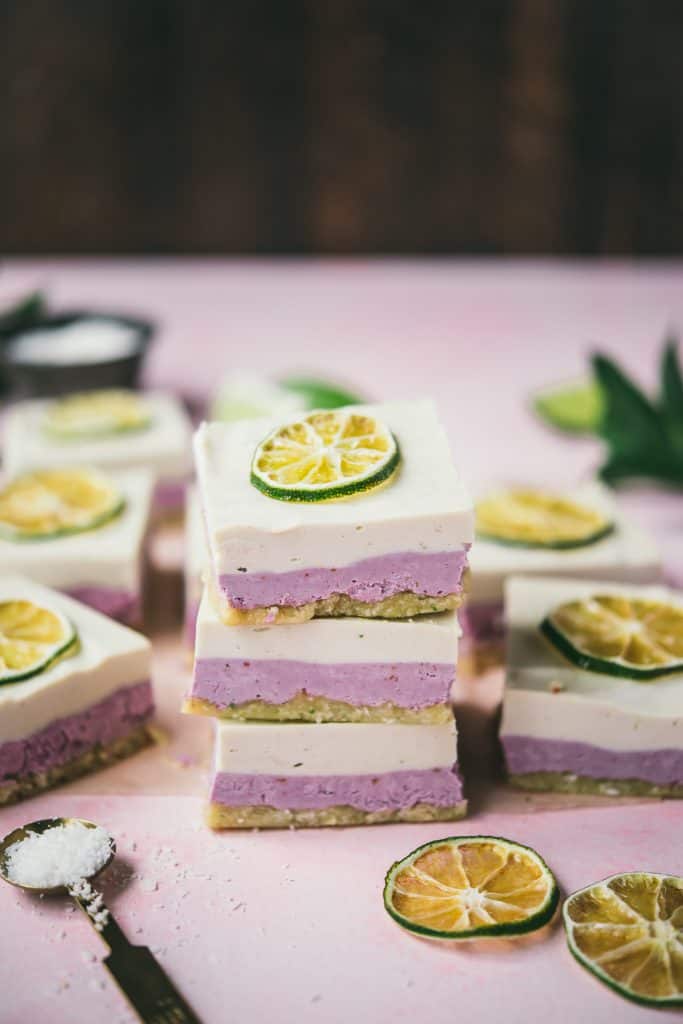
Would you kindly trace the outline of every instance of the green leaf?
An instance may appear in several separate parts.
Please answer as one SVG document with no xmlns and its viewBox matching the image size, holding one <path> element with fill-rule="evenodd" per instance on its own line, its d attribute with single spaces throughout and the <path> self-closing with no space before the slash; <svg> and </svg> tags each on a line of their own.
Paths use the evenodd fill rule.
<svg viewBox="0 0 683 1024">
<path fill-rule="evenodd" d="M 0 335 L 7 335 L 31 327 L 45 317 L 47 310 L 44 293 L 35 291 L 23 297 L 10 308 L 0 313 Z"/>
<path fill-rule="evenodd" d="M 662 355 L 661 370 L 661 393 L 660 404 L 662 421 L 671 449 L 683 461 L 683 380 L 680 367 L 677 348 L 678 344 L 676 339 L 670 338 L 666 344 Z"/>
<path fill-rule="evenodd" d="M 652 478 L 679 485 L 683 483 L 683 460 L 671 442 L 669 431 L 658 406 L 654 405 L 611 359 L 601 354 L 596 354 L 592 361 L 595 376 L 603 393 L 604 407 L 598 431 L 609 447 L 609 457 L 599 473 L 605 481 L 614 484 L 628 478 Z M 676 382 L 672 377 L 669 384 L 675 390 Z M 677 378 L 680 384 L 680 373 Z"/>
<path fill-rule="evenodd" d="M 361 397 L 338 386 L 333 383 L 313 378 L 303 378 L 291 377 L 280 381 L 280 385 L 289 391 L 296 393 L 302 396 L 310 409 L 329 409 L 347 405 L 358 404 L 364 402 Z"/>
</svg>

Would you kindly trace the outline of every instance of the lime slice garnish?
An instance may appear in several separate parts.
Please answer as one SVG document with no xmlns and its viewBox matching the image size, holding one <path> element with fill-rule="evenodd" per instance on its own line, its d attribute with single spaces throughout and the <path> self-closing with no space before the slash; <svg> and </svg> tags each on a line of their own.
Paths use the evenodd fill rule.
<svg viewBox="0 0 683 1024">
<path fill-rule="evenodd" d="M 614 525 L 602 512 L 559 495 L 532 489 L 510 489 L 491 495 L 476 504 L 476 520 L 477 534 L 480 538 L 506 545 L 534 548 L 567 549 L 585 546 L 595 543 L 613 531 Z"/>
<path fill-rule="evenodd" d="M 71 656 L 78 648 L 77 634 L 73 626 L 65 616 L 54 610 L 41 607 L 28 600 L 11 600 L 0 602 L 0 684 L 18 682 L 42 672 L 59 658 Z"/>
<path fill-rule="evenodd" d="M 564 903 L 563 914 L 569 948 L 576 959 L 599 979 L 624 996 L 645 1005 L 662 1007 L 683 1005 L 683 878 L 645 872 L 617 874 L 572 894 Z"/>
<path fill-rule="evenodd" d="M 568 433 L 583 434 L 593 434 L 597 432 L 601 419 L 604 405 L 602 392 L 598 383 L 589 378 L 579 381 L 558 385 L 537 394 L 533 400 L 533 408 L 542 419 L 553 426 Z"/>
<path fill-rule="evenodd" d="M 666 674 L 683 671 L 683 607 L 665 602 L 614 595 L 598 595 L 585 599 L 568 602 L 554 609 L 541 623 L 541 631 L 560 652 L 573 664 L 590 671 L 643 680 L 652 679 Z"/>
<path fill-rule="evenodd" d="M 391 867 L 385 877 L 384 904 L 387 911 L 400 925 L 418 934 L 435 938 L 459 940 L 513 936 L 536 930 L 546 924 L 553 916 L 559 900 L 559 891 L 553 874 L 539 855 L 529 847 L 498 837 L 468 836 L 442 839 L 425 844 Z"/>
<path fill-rule="evenodd" d="M 44 540 L 93 529 L 102 525 L 120 514 L 126 502 L 118 488 L 105 476 L 93 470 L 66 468 L 34 472 L 16 478 L 0 491 L 0 536 L 7 540 L 18 541 Z"/>
<path fill-rule="evenodd" d="M 107 390 L 77 393 L 55 401 L 49 406 L 45 416 L 44 427 L 47 433 L 61 440 L 82 440 L 126 432 L 141 431 L 149 426 L 152 418 L 150 408 L 135 391 Z"/>
<path fill-rule="evenodd" d="M 367 491 L 389 480 L 396 471 L 400 460 L 398 443 L 386 426 L 373 416 L 351 410 L 317 411 L 302 418 L 293 420 L 271 432 L 258 447 L 252 460 L 251 477 L 252 484 L 270 497 L 285 501 L 316 501 L 347 497 Z"/>
</svg>

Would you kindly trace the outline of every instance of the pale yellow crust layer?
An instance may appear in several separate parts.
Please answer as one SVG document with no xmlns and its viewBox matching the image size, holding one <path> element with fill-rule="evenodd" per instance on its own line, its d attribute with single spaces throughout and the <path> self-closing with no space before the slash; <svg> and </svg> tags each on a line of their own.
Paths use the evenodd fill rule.
<svg viewBox="0 0 683 1024">
<path fill-rule="evenodd" d="M 119 761 L 132 755 L 154 742 L 146 726 L 141 725 L 126 736 L 106 746 L 96 746 L 63 765 L 52 768 L 45 772 L 32 773 L 15 780 L 6 785 L 0 785 L 0 806 L 7 806 L 46 790 L 63 784 Z"/>
<path fill-rule="evenodd" d="M 520 774 L 510 774 L 509 782 L 517 788 L 534 791 L 548 791 L 572 794 L 584 794 L 613 797 L 622 796 L 632 797 L 637 796 L 650 797 L 683 798 L 683 783 L 675 783 L 668 785 L 658 785 L 643 780 L 631 779 L 625 780 L 599 779 L 567 773 L 551 772 L 536 772 Z"/>
<path fill-rule="evenodd" d="M 333 617 L 348 616 L 366 618 L 409 618 L 419 615 L 458 609 L 464 600 L 464 593 L 451 594 L 440 597 L 427 597 L 408 592 L 403 592 L 378 602 L 368 603 L 351 599 L 346 595 L 340 594 L 299 606 L 272 606 L 242 610 L 235 608 L 221 595 L 217 595 L 212 587 L 215 608 L 219 616 L 226 625 L 269 625 L 302 623 L 316 617 Z"/>
<path fill-rule="evenodd" d="M 375 706 L 358 706 L 322 697 L 310 697 L 302 690 L 289 701 L 279 704 L 256 701 L 220 708 L 205 699 L 193 697 L 185 698 L 182 709 L 184 713 L 202 715 L 229 720 L 280 721 L 340 722 L 437 724 L 452 720 L 451 706 L 440 704 L 418 709 L 405 708 L 388 702 Z"/>
<path fill-rule="evenodd" d="M 403 822 L 453 821 L 463 818 L 467 811 L 467 802 L 464 800 L 453 806 L 439 806 L 426 803 L 420 803 L 408 808 L 370 812 L 365 812 L 348 805 L 338 805 L 316 810 L 281 810 L 266 806 L 231 807 L 216 803 L 209 804 L 206 814 L 206 823 L 213 829 L 286 829 L 367 825 Z"/>
</svg>

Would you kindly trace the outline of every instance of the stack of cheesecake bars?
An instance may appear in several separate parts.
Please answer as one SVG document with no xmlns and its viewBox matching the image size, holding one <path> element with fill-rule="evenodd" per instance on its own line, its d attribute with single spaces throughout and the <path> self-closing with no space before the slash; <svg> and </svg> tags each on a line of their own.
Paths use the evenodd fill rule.
<svg viewBox="0 0 683 1024">
<path fill-rule="evenodd" d="M 471 502 L 453 466 L 448 440 L 430 401 L 352 407 L 313 415 L 284 434 L 290 449 L 317 430 L 318 453 L 333 463 L 335 438 L 356 438 L 337 466 L 353 468 L 356 452 L 373 449 L 368 435 L 393 438 L 392 467 L 379 484 L 346 495 L 324 488 L 307 501 L 255 479 L 255 455 L 279 425 L 266 420 L 202 424 L 194 440 L 199 496 L 207 540 L 205 586 L 197 618 L 193 682 L 183 710 L 215 717 L 215 755 L 208 819 L 214 828 L 289 827 L 455 819 L 465 814 L 466 804 L 457 764 L 456 728 L 449 697 L 455 674 L 459 628 L 455 609 L 460 605 L 474 521 Z M 268 444 L 275 482 L 288 477 L 271 458 L 279 449 Z"/>
</svg>

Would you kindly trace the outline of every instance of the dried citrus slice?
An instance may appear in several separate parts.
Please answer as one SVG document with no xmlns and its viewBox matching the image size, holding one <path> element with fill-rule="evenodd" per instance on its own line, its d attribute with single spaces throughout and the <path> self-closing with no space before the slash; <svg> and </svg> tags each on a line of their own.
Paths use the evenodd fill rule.
<svg viewBox="0 0 683 1024">
<path fill-rule="evenodd" d="M 613 531 L 614 525 L 605 515 L 596 509 L 578 503 L 562 496 L 533 489 L 509 489 L 489 496 L 476 505 L 477 536 L 501 544 L 534 548 L 567 549 L 593 544 Z"/>
<path fill-rule="evenodd" d="M 39 606 L 28 600 L 0 601 L 0 684 L 11 683 L 26 679 L 44 670 L 59 658 L 70 656 L 76 652 L 78 645 L 77 635 L 73 626 L 66 617 L 57 611 Z"/>
<path fill-rule="evenodd" d="M 554 609 L 541 623 L 541 631 L 556 648 L 572 663 L 587 670 L 641 680 L 653 679 L 666 674 L 683 671 L 683 606 L 664 602 L 617 595 L 597 595 L 585 599 L 568 602 Z"/>
<path fill-rule="evenodd" d="M 651 873 L 635 872 L 616 875 L 589 886 L 571 895 L 564 904 L 563 915 L 569 947 L 576 959 L 602 981 L 628 998 L 652 1006 L 683 1006 L 683 878 Z"/>
<path fill-rule="evenodd" d="M 526 846 L 499 837 L 467 836 L 449 838 L 425 844 L 391 867 L 385 879 L 384 902 L 387 912 L 402 926 L 421 935 L 454 940 L 512 936 L 536 930 L 546 924 L 553 916 L 559 900 L 559 891 L 553 874 L 538 854 Z"/>
<path fill-rule="evenodd" d="M 369 490 L 390 479 L 396 471 L 400 460 L 398 443 L 387 427 L 374 417 L 352 409 L 339 410 L 319 410 L 293 420 L 271 432 L 258 447 L 252 461 L 251 482 L 270 497 L 285 501 L 314 501 L 348 497 Z"/>
<path fill-rule="evenodd" d="M 85 440 L 105 435 L 142 430 L 149 426 L 151 419 L 150 409 L 141 397 L 133 391 L 112 389 L 72 394 L 51 403 L 46 413 L 44 425 L 46 431 L 61 440 Z"/>
<path fill-rule="evenodd" d="M 108 478 L 92 470 L 72 468 L 33 472 L 16 478 L 0 491 L 0 536 L 13 541 L 42 540 L 93 529 L 112 519 L 122 511 L 125 501 L 120 491 Z"/>
</svg>

